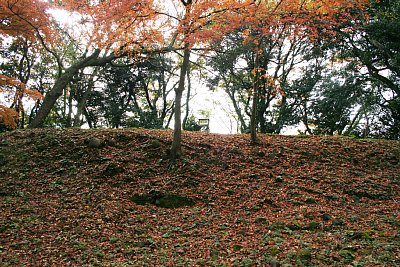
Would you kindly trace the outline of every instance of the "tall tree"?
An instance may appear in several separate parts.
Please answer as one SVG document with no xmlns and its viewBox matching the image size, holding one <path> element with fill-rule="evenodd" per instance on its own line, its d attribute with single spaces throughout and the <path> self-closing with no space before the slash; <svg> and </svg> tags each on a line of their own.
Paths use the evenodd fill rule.
<svg viewBox="0 0 400 267">
<path fill-rule="evenodd" d="M 174 133 L 172 145 L 170 151 L 170 155 L 172 159 L 178 158 L 182 153 L 182 149 L 181 145 L 182 139 L 182 121 L 181 117 L 182 109 L 182 98 L 185 87 L 185 82 L 190 64 L 190 59 L 191 51 L 196 45 L 200 46 L 202 50 L 206 50 L 205 48 L 207 44 L 221 36 L 222 32 L 226 31 L 232 28 L 233 24 L 231 25 L 224 23 L 226 20 L 223 15 L 225 15 L 227 11 L 232 9 L 232 5 L 235 5 L 234 1 L 189 0 L 175 0 L 174 4 L 178 14 L 167 14 L 167 17 L 173 20 L 173 23 L 178 26 L 175 28 L 173 38 L 178 38 L 176 46 L 183 51 L 183 58 L 179 75 L 179 81 L 178 85 L 175 89 L 175 102 L 174 125 Z"/>
<path fill-rule="evenodd" d="M 358 16 L 364 12 L 364 8 L 369 2 L 365 0 L 353 1 L 282 1 L 253 1 L 253 5 L 248 5 L 244 10 L 243 24 L 251 30 L 246 37 L 246 41 L 252 41 L 256 43 L 255 50 L 256 58 L 260 59 L 263 55 L 260 49 L 259 42 L 265 38 L 275 40 L 280 40 L 276 38 L 283 29 L 290 37 L 300 40 L 306 38 L 313 42 L 326 38 L 333 38 L 335 34 L 336 25 L 341 25 L 345 22 L 354 20 L 355 16 Z M 259 99 L 261 85 L 265 79 L 264 71 L 265 71 L 264 65 L 260 65 L 259 62 L 255 61 L 254 76 L 254 81 L 251 89 L 253 94 L 252 115 L 250 126 L 252 143 L 257 143 L 256 132 L 257 134 L 258 112 L 257 103 Z M 355 9 L 360 12 L 354 12 Z"/>
<path fill-rule="evenodd" d="M 27 84 L 30 79 L 35 61 L 38 56 L 35 52 L 31 52 L 35 50 L 30 41 L 21 38 L 19 39 L 15 39 L 9 44 L 6 42 L 1 45 L 0 54 L 1 58 L 3 59 L 0 65 L 0 73 L 9 77 L 15 77 L 24 84 Z M 18 115 L 19 119 L 17 123 L 19 128 L 24 128 L 25 116 L 23 101 L 24 99 L 24 93 L 19 90 L 15 90 L 14 96 L 10 108 L 14 109 Z"/>
<path fill-rule="evenodd" d="M 24 28 L 53 56 L 58 65 L 58 75 L 53 86 L 46 95 L 30 127 L 40 127 L 58 99 L 65 89 L 82 70 L 95 66 L 104 66 L 122 57 L 130 57 L 139 58 L 159 52 L 179 51 L 183 59 L 181 64 L 178 85 L 174 88 L 176 96 L 174 136 L 171 151 L 172 158 L 177 158 L 182 153 L 181 142 L 181 104 L 192 51 L 208 51 L 212 42 L 219 39 L 228 32 L 243 28 L 243 42 L 253 44 L 253 67 L 250 73 L 250 89 L 253 97 L 251 119 L 252 141 L 256 142 L 257 125 L 266 128 L 265 113 L 272 100 L 265 101 L 264 94 L 279 91 L 286 78 L 281 66 L 290 66 L 290 60 L 284 56 L 284 51 L 291 43 L 295 45 L 300 40 L 307 39 L 314 43 L 321 39 L 334 37 L 334 30 L 359 16 L 367 0 L 346 1 L 342 0 L 295 1 L 283 0 L 277 1 L 255 0 L 172 0 L 175 9 L 151 0 L 123 0 L 93 1 L 64 0 L 56 2 L 59 7 L 78 14 L 75 24 L 81 30 L 73 32 L 63 27 L 60 35 L 72 40 L 78 52 L 72 61 L 66 61 L 52 40 L 60 40 L 51 38 L 55 31 L 46 12 L 51 5 L 40 1 L 32 2 L 43 8 L 40 20 L 30 13 L 22 13 L 12 5 L 3 5 L 7 17 L 0 30 L 6 33 L 10 24 L 15 24 L 15 34 L 22 34 Z M 274 64 L 269 51 L 281 53 L 280 61 L 287 63 Z M 263 49 L 271 44 L 277 44 L 279 49 Z M 5 3 L 25 3 L 26 1 L 9 0 Z M 283 108 L 286 100 L 282 97 Z M 347 26 L 346 30 L 353 30 Z"/>
<path fill-rule="evenodd" d="M 18 80 L 14 78 L 10 78 L 7 76 L 0 74 L 0 92 L 6 100 L 11 96 L 11 100 L 15 102 L 15 99 L 19 99 L 23 98 L 19 95 L 24 94 L 33 99 L 39 99 L 43 96 L 38 92 L 33 90 L 29 90 L 26 85 L 22 83 Z M 4 125 L 6 128 L 10 128 L 12 129 L 17 127 L 17 122 L 20 114 L 13 109 L 3 105 L 2 105 L 0 101 L 0 123 Z"/>
<path fill-rule="evenodd" d="M 348 75 L 345 80 L 341 82 L 334 79 L 337 77 L 328 77 L 316 87 L 316 97 L 311 109 L 313 116 L 313 121 L 315 128 L 313 131 L 314 134 L 325 134 L 330 135 L 337 134 L 341 135 L 345 132 L 346 128 L 352 128 L 355 126 L 351 126 L 351 118 L 353 111 L 359 105 L 363 106 L 362 99 L 363 101 L 363 92 L 362 88 L 364 84 L 355 77 Z M 357 121 L 361 113 L 354 116 L 354 120 Z"/>
<path fill-rule="evenodd" d="M 253 42 L 244 42 L 243 33 L 249 34 L 249 30 L 242 30 L 231 33 L 223 38 L 218 44 L 218 48 L 215 54 L 209 61 L 214 70 L 215 76 L 210 79 L 212 86 L 221 86 L 230 98 L 240 122 L 242 132 L 248 131 L 250 127 L 247 125 L 248 117 L 252 117 L 257 120 L 250 121 L 253 126 L 257 125 L 258 130 L 262 133 L 279 133 L 286 121 L 285 116 L 289 114 L 286 98 L 289 89 L 289 85 L 293 79 L 290 75 L 296 66 L 307 63 L 306 55 L 305 51 L 313 46 L 304 40 L 293 37 L 287 34 L 284 29 L 273 38 L 269 38 L 265 37 L 255 43 Z M 250 105 L 250 98 L 252 94 L 257 94 L 256 99 L 253 99 L 253 104 L 251 109 Z M 257 90 L 253 90 L 253 85 L 257 85 Z M 251 112 L 256 113 L 253 117 Z"/>
<path fill-rule="evenodd" d="M 226 33 L 244 26 L 257 34 L 251 34 L 244 40 L 247 42 L 251 41 L 255 44 L 254 76 L 252 84 L 253 99 L 251 121 L 251 136 L 252 142 L 256 143 L 256 130 L 258 111 L 257 103 L 259 98 L 260 90 L 267 82 L 272 85 L 261 60 L 264 56 L 261 49 L 259 40 L 277 37 L 276 31 L 280 32 L 283 28 L 294 38 L 305 36 L 313 41 L 326 36 L 331 37 L 333 33 L 333 25 L 339 24 L 346 20 L 353 20 L 351 9 L 362 9 L 367 0 L 351 1 L 315 1 L 311 2 L 299 1 L 222 1 L 213 2 L 205 1 L 180 0 L 179 3 L 183 8 L 181 17 L 170 16 L 178 20 L 178 28 L 177 35 L 181 35 L 183 54 L 183 63 L 181 67 L 179 85 L 176 89 L 176 104 L 174 136 L 171 152 L 173 158 L 179 157 L 181 153 L 181 99 L 184 88 L 185 76 L 189 65 L 190 51 L 197 42 L 203 44 L 219 38 Z"/>
<path fill-rule="evenodd" d="M 171 95 L 172 88 L 171 81 L 175 75 L 168 59 L 163 54 L 150 59 L 130 64 L 126 61 L 120 61 L 118 65 L 111 65 L 103 69 L 97 74 L 99 77 L 99 84 L 104 86 L 92 91 L 92 95 L 87 104 L 87 109 L 86 111 L 91 127 L 104 126 L 114 128 L 127 127 L 162 128 L 167 125 L 168 121 L 173 109 L 174 104 Z M 78 90 L 80 99 L 85 90 Z"/>
<path fill-rule="evenodd" d="M 29 79 L 30 73 L 30 66 L 25 74 L 22 71 L 24 63 L 30 63 L 28 57 L 28 43 L 32 43 L 36 38 L 36 34 L 40 31 L 42 35 L 53 36 L 53 32 L 49 18 L 45 12 L 49 5 L 45 2 L 39 1 L 17 0 L 5 0 L 0 2 L 0 35 L 14 38 L 19 37 L 19 43 L 24 48 L 23 55 L 20 61 L 19 73 L 13 77 L 2 75 L 0 85 L 0 93 L 5 94 L 10 92 L 10 90 L 14 90 L 12 104 L 12 109 L 0 103 L 0 121 L 9 127 L 16 128 L 19 115 L 23 109 L 22 102 L 23 95 L 26 95 L 35 98 L 41 98 L 40 94 L 28 90 L 25 84 Z"/>
<path fill-rule="evenodd" d="M 154 13 L 152 1 L 113 1 L 112 5 L 109 1 L 91 2 L 82 3 L 81 1 L 67 0 L 63 1 L 57 1 L 60 7 L 80 15 L 78 19 L 74 22 L 76 26 L 80 28 L 78 37 L 75 32 L 67 32 L 67 36 L 76 42 L 76 49 L 80 51 L 80 55 L 71 63 L 66 66 L 56 48 L 47 45 L 48 40 L 39 33 L 37 33 L 43 44 L 47 49 L 56 59 L 59 65 L 59 74 L 52 88 L 46 95 L 38 111 L 36 116 L 29 126 L 33 128 L 42 126 L 47 116 L 62 93 L 67 86 L 80 71 L 88 67 L 104 66 L 119 58 L 130 56 L 137 56 L 141 55 L 143 50 L 147 52 L 156 50 L 152 47 L 157 41 L 160 36 L 153 24 Z M 146 48 L 150 45 L 152 46 L 147 51 Z"/>
<path fill-rule="evenodd" d="M 361 71 L 368 74 L 367 76 L 372 83 L 379 89 L 375 99 L 382 113 L 380 129 L 386 128 L 387 133 L 382 135 L 392 138 L 399 139 L 400 135 L 399 104 L 400 100 L 400 4 L 400 0 L 392 0 L 388 1 L 377 1 L 372 4 L 367 13 L 362 19 L 358 20 L 358 24 L 351 25 L 358 30 L 354 32 L 339 31 L 338 36 L 343 49 L 341 56 L 347 60 L 354 59 Z"/>
</svg>

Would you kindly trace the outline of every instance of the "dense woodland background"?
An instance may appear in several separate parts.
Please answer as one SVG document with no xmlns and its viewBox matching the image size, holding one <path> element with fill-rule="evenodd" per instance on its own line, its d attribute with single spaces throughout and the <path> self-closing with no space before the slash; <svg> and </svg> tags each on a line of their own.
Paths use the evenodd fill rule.
<svg viewBox="0 0 400 267">
<path fill-rule="evenodd" d="M 166 128 L 173 127 L 178 87 L 183 95 L 180 100 L 182 128 L 186 130 L 200 130 L 197 119 L 207 117 L 211 110 L 192 110 L 191 103 L 193 91 L 222 90 L 225 96 L 223 104 L 237 123 L 239 132 L 280 133 L 285 127 L 296 126 L 301 133 L 400 139 L 400 102 L 399 97 L 400 5 L 398 0 L 373 2 L 354 1 L 359 5 L 343 7 L 340 1 L 325 4 L 337 5 L 337 9 L 318 8 L 309 4 L 309 15 L 305 2 L 299 7 L 285 5 L 286 1 L 260 1 L 242 2 L 242 13 L 236 12 L 237 18 L 227 12 L 226 1 L 214 7 L 206 1 L 182 1 L 137 5 L 132 4 L 133 15 L 122 5 L 128 5 L 123 1 L 113 7 L 110 3 L 108 14 L 99 14 L 107 1 L 85 6 L 72 1 L 60 1 L 59 6 L 55 3 L 3 0 L 0 8 L 1 22 L 0 72 L 2 76 L 0 106 L 1 130 L 30 127 L 65 127 L 116 128 L 125 127 Z M 117 36 L 125 34 L 119 27 L 134 31 L 123 23 L 124 16 L 131 17 L 131 27 L 142 25 L 139 33 L 128 38 Z M 146 20 L 168 23 L 170 32 L 156 40 L 164 28 L 148 26 Z M 226 30 L 216 29 L 214 24 L 222 21 L 217 12 L 223 13 Z M 27 88 L 40 92 L 46 99 L 35 96 L 27 103 L 29 93 Z M 246 12 L 259 12 L 256 22 L 246 18 Z M 143 35 L 142 31 L 153 32 L 153 39 Z M 218 37 L 210 35 L 210 31 L 219 31 Z M 191 30 L 185 32 L 185 22 Z M 188 56 L 186 61 L 184 55 L 185 46 Z"/>
</svg>

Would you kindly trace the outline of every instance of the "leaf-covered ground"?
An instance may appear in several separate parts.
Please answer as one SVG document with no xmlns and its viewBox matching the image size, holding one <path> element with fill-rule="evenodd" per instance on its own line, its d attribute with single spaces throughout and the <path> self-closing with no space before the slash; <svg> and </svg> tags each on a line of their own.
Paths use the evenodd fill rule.
<svg viewBox="0 0 400 267">
<path fill-rule="evenodd" d="M 216 135 L 200 133 L 184 133 L 183 158 L 173 164 L 166 158 L 172 131 L 130 130 L 59 130 L 50 129 L 17 131 L 0 135 L 0 266 L 286 266 L 400 266 L 400 142 L 327 137 L 260 136 L 260 145 L 250 146 L 247 135 Z M 163 207 L 165 196 L 180 196 L 172 202 L 172 208 Z M 182 207 L 175 207 L 182 198 L 187 198 Z"/>
</svg>

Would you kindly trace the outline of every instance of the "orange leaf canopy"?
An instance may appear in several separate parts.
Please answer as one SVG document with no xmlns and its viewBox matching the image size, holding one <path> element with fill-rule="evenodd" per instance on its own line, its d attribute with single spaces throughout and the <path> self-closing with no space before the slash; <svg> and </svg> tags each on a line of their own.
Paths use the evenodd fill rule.
<svg viewBox="0 0 400 267">
<path fill-rule="evenodd" d="M 51 25 L 52 25 L 51 19 L 48 13 L 50 6 L 48 2 L 36 0 L 0 0 L 0 35 L 24 37 L 33 41 L 36 33 L 40 33 L 43 35 L 50 37 L 53 33 Z"/>
<path fill-rule="evenodd" d="M 23 94 L 33 99 L 39 99 L 43 97 L 38 91 L 32 90 L 27 89 L 25 84 L 13 78 L 0 74 L 0 93 L 3 97 L 5 101 L 8 98 L 18 98 L 18 96 Z M 16 122 L 18 118 L 19 114 L 14 110 L 5 106 L 0 101 L 0 123 L 5 125 L 8 128 L 16 128 Z"/>
<path fill-rule="evenodd" d="M 165 45 L 168 38 L 177 38 L 176 48 L 182 47 L 182 40 L 189 44 L 206 44 L 221 37 L 228 32 L 243 27 L 258 31 L 263 35 L 273 34 L 275 28 L 279 28 L 283 25 L 288 25 L 293 35 L 306 34 L 312 39 L 317 37 L 321 28 L 326 28 L 327 35 L 334 33 L 328 29 L 346 20 L 351 20 L 354 16 L 354 10 L 362 10 L 364 6 L 368 4 L 368 0 L 237 0 L 171 0 L 167 2 L 159 0 L 110 0 L 96 1 L 60 0 L 56 2 L 63 8 L 73 12 L 77 12 L 82 18 L 81 22 L 90 25 L 86 38 L 90 44 L 99 48 L 112 48 L 117 50 L 121 49 L 139 52 L 144 49 L 159 48 Z"/>
<path fill-rule="evenodd" d="M 132 51 L 142 49 L 147 46 L 153 46 L 162 41 L 162 36 L 159 30 L 160 26 L 156 18 L 155 5 L 153 0 L 115 0 L 93 1 L 67 0 L 61 0 L 57 2 L 63 8 L 80 15 L 81 19 L 78 23 L 88 25 L 87 31 L 82 33 L 88 41 L 87 46 L 98 49 L 113 49 L 118 50 L 120 49 Z"/>
<path fill-rule="evenodd" d="M 253 0 L 174 0 L 173 2 L 178 14 L 176 16 L 179 21 L 175 31 L 192 46 L 195 44 L 206 44 L 221 37 L 227 32 L 238 29 L 249 29 L 258 33 L 256 39 L 265 36 L 273 36 L 276 30 L 282 32 L 282 27 L 286 27 L 288 32 L 294 37 L 300 35 L 304 36 L 307 35 L 311 40 L 321 38 L 321 30 L 325 37 L 335 36 L 333 28 L 346 22 L 355 20 L 357 16 L 364 15 L 363 11 L 369 3 L 369 0 Z M 188 5 L 183 7 L 184 2 Z"/>
<path fill-rule="evenodd" d="M 356 19 L 357 16 L 364 16 L 365 7 L 369 4 L 369 0 L 268 0 L 250 0 L 242 1 L 238 0 L 237 2 L 241 2 L 240 7 L 235 10 L 232 14 L 230 20 L 237 24 L 239 23 L 243 26 L 257 33 L 258 37 L 263 36 L 273 36 L 275 29 L 282 29 L 284 26 L 293 36 L 300 35 L 307 35 L 311 40 L 322 37 L 321 31 L 325 32 L 325 37 L 335 35 L 333 28 Z"/>
<path fill-rule="evenodd" d="M 51 19 L 48 13 L 50 6 L 47 2 L 35 0 L 0 0 L 0 35 L 27 39 L 33 41 L 40 35 L 43 41 L 45 39 L 50 42 L 53 40 L 54 32 L 52 29 L 52 24 Z M 25 84 L 16 79 L 4 75 L 0 75 L 0 93 L 2 97 L 1 101 L 11 101 L 23 95 L 33 99 L 39 99 L 43 97 L 39 92 L 27 88 Z M 19 114 L 14 110 L 5 106 L 4 103 L 0 103 L 0 122 L 9 128 L 15 128 Z"/>
</svg>

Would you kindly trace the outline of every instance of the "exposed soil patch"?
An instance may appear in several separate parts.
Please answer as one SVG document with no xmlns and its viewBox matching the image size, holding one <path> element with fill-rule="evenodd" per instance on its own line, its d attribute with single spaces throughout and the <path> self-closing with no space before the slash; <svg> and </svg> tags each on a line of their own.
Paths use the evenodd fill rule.
<svg viewBox="0 0 400 267">
<path fill-rule="evenodd" d="M 167 194 L 159 192 L 151 192 L 151 193 L 143 195 L 135 195 L 131 197 L 131 200 L 137 204 L 141 205 L 152 204 L 158 207 L 165 208 L 171 208 L 190 207 L 195 205 L 195 202 L 187 197 L 174 194 Z"/>
</svg>

